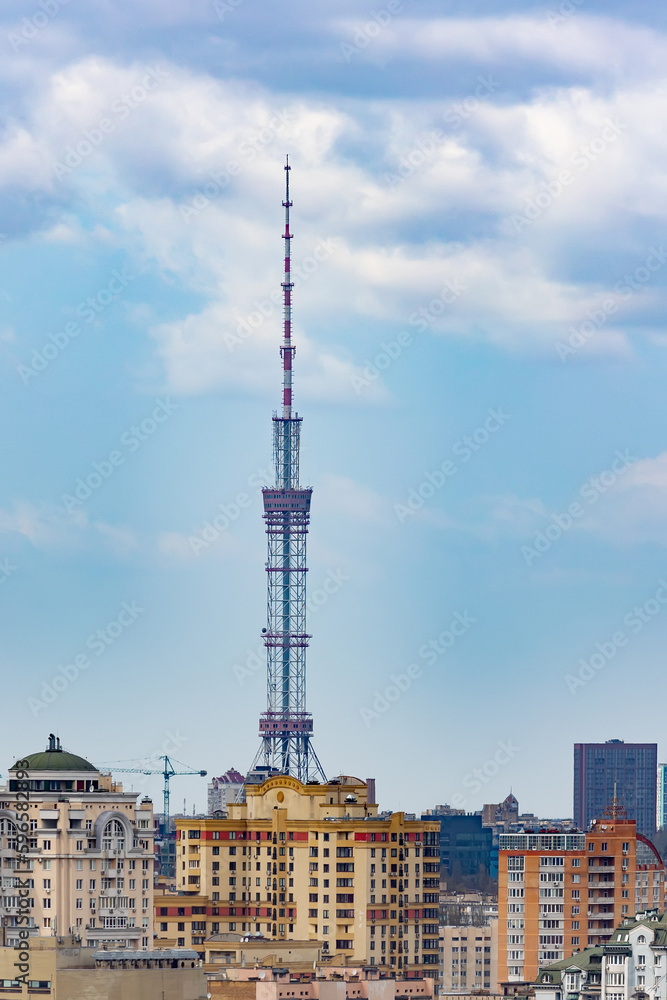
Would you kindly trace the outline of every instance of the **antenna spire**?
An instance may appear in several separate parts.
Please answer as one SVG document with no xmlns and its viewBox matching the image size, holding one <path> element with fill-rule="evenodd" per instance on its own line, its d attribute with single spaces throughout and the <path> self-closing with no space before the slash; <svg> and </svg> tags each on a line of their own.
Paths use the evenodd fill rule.
<svg viewBox="0 0 667 1000">
<path fill-rule="evenodd" d="M 286 191 L 285 200 L 281 203 L 285 209 L 285 231 L 282 237 L 285 241 L 284 256 L 284 280 L 282 284 L 284 295 L 284 333 L 281 354 L 283 361 L 283 419 L 290 419 L 292 414 L 292 379 L 293 359 L 296 349 L 292 344 L 291 335 L 291 293 L 293 286 L 291 279 L 291 253 L 290 212 L 291 205 L 289 187 L 290 168 L 288 155 L 286 156 L 285 171 L 285 185 Z"/>
</svg>

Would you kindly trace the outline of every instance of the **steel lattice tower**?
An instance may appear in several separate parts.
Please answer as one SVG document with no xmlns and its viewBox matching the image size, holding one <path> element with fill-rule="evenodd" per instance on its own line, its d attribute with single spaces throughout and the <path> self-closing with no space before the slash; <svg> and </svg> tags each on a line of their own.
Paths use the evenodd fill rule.
<svg viewBox="0 0 667 1000">
<path fill-rule="evenodd" d="M 284 253 L 284 333 L 280 351 L 283 364 L 283 397 L 282 416 L 273 413 L 273 449 L 275 468 L 275 486 L 263 488 L 264 517 L 268 539 L 267 578 L 267 628 L 262 631 L 267 653 L 267 711 L 261 714 L 259 728 L 262 741 L 252 769 L 260 765 L 270 773 L 290 774 L 302 781 L 327 781 L 312 745 L 313 719 L 306 709 L 306 650 L 310 636 L 306 633 L 306 539 L 309 523 L 312 488 L 299 486 L 299 454 L 301 419 L 292 409 L 292 381 L 293 361 L 296 349 L 292 341 L 291 318 L 291 253 L 289 163 L 287 158 L 285 168 L 286 179 Z"/>
</svg>

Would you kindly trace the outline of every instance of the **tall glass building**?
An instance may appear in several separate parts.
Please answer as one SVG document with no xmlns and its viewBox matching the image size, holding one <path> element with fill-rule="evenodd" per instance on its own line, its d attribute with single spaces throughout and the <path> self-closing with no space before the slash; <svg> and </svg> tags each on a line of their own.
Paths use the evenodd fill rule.
<svg viewBox="0 0 667 1000">
<path fill-rule="evenodd" d="M 587 830 L 592 819 L 601 819 L 607 809 L 611 809 L 616 795 L 617 805 L 625 811 L 628 819 L 637 821 L 637 833 L 652 837 L 656 830 L 657 774 L 657 743 L 626 743 L 621 740 L 610 740 L 603 743 L 582 743 L 574 745 L 574 822 L 580 830 Z"/>
</svg>

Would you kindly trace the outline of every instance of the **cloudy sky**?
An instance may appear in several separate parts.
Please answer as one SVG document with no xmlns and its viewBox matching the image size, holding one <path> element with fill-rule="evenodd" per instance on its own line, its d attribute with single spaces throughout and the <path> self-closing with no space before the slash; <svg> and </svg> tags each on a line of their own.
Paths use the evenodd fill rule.
<svg viewBox="0 0 667 1000">
<path fill-rule="evenodd" d="M 271 477 L 271 411 L 280 403 L 279 307 L 284 156 L 291 154 L 295 269 L 295 401 L 303 419 L 302 480 L 314 487 L 309 556 L 310 632 L 308 687 L 318 753 L 327 773 L 376 777 L 382 806 L 418 810 L 455 799 L 470 810 L 515 791 L 522 809 L 546 816 L 571 816 L 572 742 L 586 740 L 662 740 L 667 598 L 667 424 L 665 417 L 667 262 L 667 15 L 656 1 L 578 0 L 539 4 L 457 0 L 328 0 L 277 5 L 264 0 L 4 1 L 1 13 L 2 128 L 0 134 L 0 371 L 4 432 L 0 438 L 0 593 L 4 711 L 0 737 L 0 772 L 58 732 L 65 746 L 97 762 L 154 760 L 162 752 L 210 773 L 249 766 L 258 747 L 257 718 L 264 705 L 265 542 L 257 488 Z M 179 777 L 171 802 L 204 808 L 205 782 Z M 159 779 L 140 780 L 134 786 L 160 796 Z"/>
</svg>

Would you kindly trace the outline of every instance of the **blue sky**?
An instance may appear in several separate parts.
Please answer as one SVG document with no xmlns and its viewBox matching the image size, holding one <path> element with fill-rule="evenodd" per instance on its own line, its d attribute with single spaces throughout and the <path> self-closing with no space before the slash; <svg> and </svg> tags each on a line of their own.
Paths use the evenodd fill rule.
<svg viewBox="0 0 667 1000">
<path fill-rule="evenodd" d="M 547 816 L 571 815 L 572 742 L 617 738 L 661 741 L 667 600 L 667 424 L 665 420 L 667 242 L 665 207 L 666 15 L 661 5 L 565 0 L 550 5 L 399 1 L 372 6 L 358 0 L 279 6 L 260 0 L 6 3 L 0 24 L 3 123 L 0 139 L 0 373 L 5 431 L 0 440 L 0 606 L 5 713 L 0 738 L 0 771 L 57 732 L 67 747 L 97 762 L 152 759 L 164 752 L 212 774 L 249 766 L 258 746 L 257 719 L 265 704 L 264 668 L 257 658 L 265 605 L 265 543 L 258 490 L 271 464 L 271 411 L 280 403 L 279 308 L 284 155 L 292 160 L 296 340 L 295 401 L 303 417 L 302 480 L 314 487 L 309 555 L 311 607 L 308 688 L 318 753 L 327 773 L 376 777 L 382 806 L 418 810 L 455 798 L 471 810 L 514 791 L 523 809 Z M 171 801 L 204 807 L 204 781 L 179 777 Z M 193 543 L 217 515 L 222 529 L 204 546 Z M 159 797 L 160 781 L 139 779 L 137 786 Z"/>
</svg>

